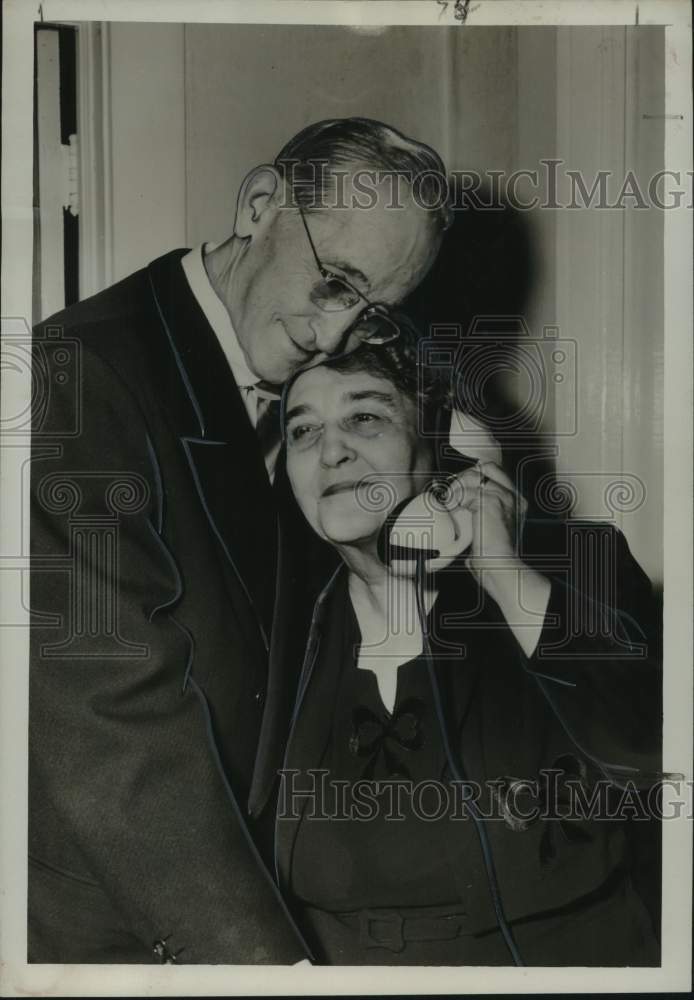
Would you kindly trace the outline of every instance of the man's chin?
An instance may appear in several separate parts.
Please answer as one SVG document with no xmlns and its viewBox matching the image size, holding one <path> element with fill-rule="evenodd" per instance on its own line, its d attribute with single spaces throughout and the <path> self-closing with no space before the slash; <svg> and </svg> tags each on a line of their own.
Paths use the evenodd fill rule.
<svg viewBox="0 0 694 1000">
<path fill-rule="evenodd" d="M 322 364 L 330 358 L 330 355 L 320 352 L 313 355 L 307 360 L 298 366 L 297 371 L 307 371 Z"/>
<path fill-rule="evenodd" d="M 259 379 L 272 385 L 282 386 L 292 374 L 294 369 L 287 360 L 279 357 L 265 357 L 260 359 L 251 359 L 249 366 L 251 370 Z"/>
<path fill-rule="evenodd" d="M 258 378 L 273 385 L 282 385 L 296 372 L 305 367 L 313 361 L 314 355 L 304 352 L 297 348 L 284 331 L 283 325 L 281 324 L 283 331 L 281 342 L 277 342 L 278 338 L 276 332 L 272 338 L 268 330 L 266 340 L 258 339 L 258 350 L 248 352 L 246 359 L 248 366 L 253 374 Z M 275 349 L 272 350 L 273 339 Z"/>
</svg>

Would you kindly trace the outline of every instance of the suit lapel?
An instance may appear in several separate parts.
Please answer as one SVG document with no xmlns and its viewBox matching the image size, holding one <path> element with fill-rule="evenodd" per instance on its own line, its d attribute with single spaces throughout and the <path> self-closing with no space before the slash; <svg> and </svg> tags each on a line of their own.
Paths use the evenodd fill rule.
<svg viewBox="0 0 694 1000">
<path fill-rule="evenodd" d="M 280 516 L 277 574 L 277 587 L 273 618 L 267 691 L 258 751 L 249 798 L 249 811 L 257 816 L 266 805 L 272 791 L 278 770 L 281 766 L 297 692 L 299 676 L 309 636 L 312 612 L 320 588 L 334 571 L 340 560 L 334 550 L 318 540 L 303 518 L 292 496 L 282 452 L 277 464 L 274 484 Z"/>
<path fill-rule="evenodd" d="M 310 801 L 308 797 L 300 797 L 295 801 L 289 798 L 293 782 L 296 778 L 296 791 L 300 790 L 307 783 L 309 770 L 315 768 L 330 737 L 335 690 L 339 675 L 339 668 L 348 640 L 344 631 L 346 617 L 344 613 L 347 600 L 347 576 L 344 566 L 340 565 L 319 596 L 315 606 L 301 672 L 292 706 L 290 725 L 284 760 L 280 762 L 290 768 L 286 778 L 285 794 L 280 796 L 277 805 L 275 840 L 276 869 L 278 880 L 289 873 L 293 845 L 299 829 L 298 820 Z M 311 697 L 305 698 L 310 683 Z M 316 669 L 320 657 L 321 669 Z"/>
<path fill-rule="evenodd" d="M 179 428 L 179 435 L 197 492 L 213 533 L 220 545 L 220 554 L 227 568 L 236 575 L 248 599 L 268 646 L 274 598 L 275 555 L 277 542 L 277 515 L 272 491 L 255 433 L 219 342 L 191 291 L 180 262 L 185 251 L 175 251 L 149 265 L 149 276 L 155 308 L 167 337 L 191 406 Z"/>
<path fill-rule="evenodd" d="M 257 488 L 243 486 L 254 479 L 237 445 L 224 441 L 212 441 L 183 437 L 182 441 L 200 499 L 213 532 L 217 538 L 225 558 L 241 582 L 261 628 L 267 647 L 269 643 L 275 587 L 275 552 L 277 544 L 277 517 L 271 493 L 263 487 L 259 471 Z M 262 475 L 267 475 L 263 466 Z"/>
</svg>

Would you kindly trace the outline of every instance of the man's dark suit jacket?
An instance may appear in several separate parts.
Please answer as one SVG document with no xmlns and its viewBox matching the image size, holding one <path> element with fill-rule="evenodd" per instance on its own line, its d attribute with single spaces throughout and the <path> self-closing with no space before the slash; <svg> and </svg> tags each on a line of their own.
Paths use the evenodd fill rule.
<svg viewBox="0 0 694 1000">
<path fill-rule="evenodd" d="M 306 957 L 305 948 L 254 842 L 253 824 L 268 800 L 290 710 L 304 638 L 306 551 L 296 561 L 297 527 L 278 518 L 275 494 L 283 482 L 270 485 L 257 440 L 217 338 L 194 298 L 179 262 L 185 251 L 174 251 L 111 288 L 43 322 L 35 332 L 35 376 L 38 387 L 33 411 L 30 729 L 29 960 L 36 962 L 125 962 L 292 963 Z"/>
</svg>

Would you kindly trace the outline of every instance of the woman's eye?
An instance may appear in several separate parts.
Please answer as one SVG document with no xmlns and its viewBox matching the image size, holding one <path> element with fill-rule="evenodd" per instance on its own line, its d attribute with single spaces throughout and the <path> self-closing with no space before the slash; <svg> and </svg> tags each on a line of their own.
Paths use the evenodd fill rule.
<svg viewBox="0 0 694 1000">
<path fill-rule="evenodd" d="M 369 412 L 360 412 L 353 415 L 350 419 L 350 421 L 358 431 L 375 432 L 381 429 L 385 421 L 381 415 Z"/>
<path fill-rule="evenodd" d="M 296 425 L 288 429 L 288 439 L 291 444 L 300 445 L 305 445 L 315 439 L 320 429 L 317 425 Z"/>
<path fill-rule="evenodd" d="M 306 434 L 310 431 L 310 427 L 306 425 L 299 425 L 290 429 L 289 434 L 292 440 L 299 440 Z"/>
</svg>

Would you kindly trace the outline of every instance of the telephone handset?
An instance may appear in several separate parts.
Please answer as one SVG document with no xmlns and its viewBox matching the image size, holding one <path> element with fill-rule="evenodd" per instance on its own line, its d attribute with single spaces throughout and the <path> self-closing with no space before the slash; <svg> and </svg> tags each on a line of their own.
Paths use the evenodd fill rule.
<svg viewBox="0 0 694 1000">
<path fill-rule="evenodd" d="M 401 501 L 389 514 L 381 530 L 378 541 L 378 553 L 381 560 L 398 576 L 415 576 L 417 558 L 426 560 L 428 569 L 442 569 L 470 545 L 473 537 L 472 513 L 468 510 L 458 511 L 455 521 L 446 507 L 454 498 L 456 490 L 461 488 L 456 480 L 446 477 L 436 479 L 426 491 Z M 476 464 L 477 459 L 471 459 L 461 466 L 461 471 Z"/>
<path fill-rule="evenodd" d="M 456 475 L 484 460 L 501 464 L 501 449 L 489 431 L 478 421 L 463 411 L 453 410 L 447 440 L 437 454 L 438 473 L 429 487 L 424 492 L 401 501 L 389 514 L 381 530 L 378 541 L 379 558 L 398 576 L 414 576 L 418 561 L 424 559 L 429 570 L 441 570 L 468 548 L 473 538 L 472 512 L 458 509 L 455 520 L 447 508 L 456 506 L 456 492 L 462 489 Z"/>
</svg>

